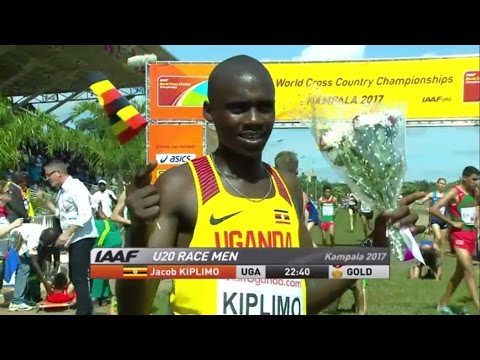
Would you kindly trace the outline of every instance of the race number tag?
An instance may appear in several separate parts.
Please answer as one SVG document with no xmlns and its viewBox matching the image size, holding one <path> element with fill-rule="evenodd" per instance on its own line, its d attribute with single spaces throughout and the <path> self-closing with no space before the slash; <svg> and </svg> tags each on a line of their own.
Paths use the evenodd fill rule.
<svg viewBox="0 0 480 360">
<path fill-rule="evenodd" d="M 323 204 L 322 211 L 322 215 L 325 216 L 332 216 L 334 215 L 333 204 Z"/>
<path fill-rule="evenodd" d="M 463 222 L 467 225 L 474 225 L 476 216 L 476 207 L 469 207 L 465 208 L 461 208 L 461 218 Z"/>
<path fill-rule="evenodd" d="M 217 315 L 305 315 L 305 299 L 303 298 L 302 281 L 295 279 L 230 279 L 226 280 L 218 280 L 217 291 Z"/>
</svg>

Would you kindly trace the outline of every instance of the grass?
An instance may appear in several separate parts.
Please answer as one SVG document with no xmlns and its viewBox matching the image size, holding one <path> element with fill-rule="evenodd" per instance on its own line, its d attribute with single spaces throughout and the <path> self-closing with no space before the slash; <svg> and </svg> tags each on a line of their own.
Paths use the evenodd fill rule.
<svg viewBox="0 0 480 360">
<path fill-rule="evenodd" d="M 455 268 L 455 258 L 445 255 L 442 280 L 438 281 L 430 280 L 408 280 L 408 274 L 411 263 L 401 263 L 392 258 L 391 273 L 391 278 L 387 280 L 370 280 L 367 287 L 368 313 L 372 315 L 437 315 L 436 306 L 446 287 L 447 283 Z M 340 210 L 337 217 L 336 230 L 336 244 L 352 244 L 363 237 L 362 225 L 360 219 L 357 219 L 354 232 L 348 232 L 348 215 L 346 211 Z M 450 304 L 454 311 L 464 307 L 474 314 L 473 304 L 463 281 L 454 295 Z M 160 314 L 167 314 L 168 304 L 168 293 L 170 289 L 169 283 L 165 282 L 159 289 L 154 303 L 155 313 Z M 353 303 L 353 294 L 347 291 L 340 302 L 339 313 L 344 314 L 351 314 L 350 308 Z M 312 230 L 313 240 L 320 244 L 320 231 L 316 228 Z M 418 223 L 426 226 L 427 216 L 423 212 Z M 478 265 L 475 269 L 478 280 Z M 427 234 L 425 238 L 431 238 Z"/>
</svg>

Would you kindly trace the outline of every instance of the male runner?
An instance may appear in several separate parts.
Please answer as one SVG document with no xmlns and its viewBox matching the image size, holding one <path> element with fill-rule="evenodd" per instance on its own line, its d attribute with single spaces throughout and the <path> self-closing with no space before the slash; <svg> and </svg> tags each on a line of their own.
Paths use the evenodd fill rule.
<svg viewBox="0 0 480 360">
<path fill-rule="evenodd" d="M 439 218 L 431 215 L 429 219 L 429 227 L 431 227 L 434 236 L 434 240 L 440 250 L 442 254 L 443 239 L 447 239 L 446 238 L 448 230 L 448 223 Z M 439 178 L 436 183 L 436 190 L 429 193 L 422 199 L 417 203 L 423 204 L 430 199 L 432 208 L 444 195 L 444 191 L 446 184 L 446 179 L 442 178 Z M 444 206 L 438 209 L 444 215 L 446 207 Z"/>
<path fill-rule="evenodd" d="M 478 187 L 478 182 L 480 173 L 478 169 L 472 166 L 468 166 L 463 171 L 461 184 L 452 188 L 430 209 L 430 213 L 434 216 L 446 222 L 450 225 L 450 241 L 455 249 L 457 256 L 457 263 L 455 271 L 450 280 L 438 306 L 438 311 L 447 314 L 454 314 L 448 305 L 448 303 L 451 297 L 463 278 L 466 284 L 477 311 L 480 311 L 479 297 L 475 283 L 472 260 L 472 256 L 475 252 L 476 248 L 477 230 L 474 226 L 478 226 L 478 207 L 480 203 L 480 197 Z M 446 206 L 448 207 L 448 215 L 442 213 L 440 209 Z"/>
<path fill-rule="evenodd" d="M 373 211 L 368 204 L 362 201 L 361 203 L 360 201 L 360 215 L 362 222 L 364 233 L 366 237 L 370 233 L 373 228 L 373 218 L 374 214 Z"/>
<path fill-rule="evenodd" d="M 209 77 L 208 100 L 204 105 L 204 117 L 215 125 L 218 136 L 219 146 L 213 154 L 205 156 L 166 171 L 154 185 L 150 185 L 152 172 L 158 164 L 154 161 L 140 171 L 127 191 L 127 205 L 131 213 L 132 224 L 126 239 L 126 247 L 301 247 L 312 247 L 310 236 L 303 222 L 303 197 L 295 174 L 281 173 L 262 162 L 261 157 L 275 122 L 275 90 L 272 78 L 263 64 L 248 56 L 236 56 L 217 65 Z M 174 280 L 174 291 L 171 298 L 172 309 L 178 314 L 294 314 L 317 313 L 342 294 L 355 280 L 329 280 L 323 279 L 291 280 L 281 285 L 273 281 L 260 284 L 238 280 L 187 280 Z M 118 280 L 117 287 L 119 314 L 150 314 L 159 281 L 154 280 Z M 397 211 L 379 217 L 372 235 L 372 246 L 387 246 L 386 221 L 398 222 L 412 229 L 413 233 L 424 232 L 424 227 L 414 225 L 418 216 L 409 212 L 407 204 L 421 197 L 422 193 L 409 196 Z M 275 300 L 291 306 L 280 308 L 270 306 Z M 248 294 L 249 302 L 242 301 Z M 259 301 L 253 301 L 252 293 Z"/>
<path fill-rule="evenodd" d="M 333 247 L 335 244 L 335 239 L 334 235 L 335 225 L 335 218 L 338 211 L 337 200 L 334 196 L 333 198 L 331 187 L 327 185 L 323 190 L 323 196 L 319 198 L 318 205 L 319 203 L 320 219 L 320 227 L 322 231 L 322 242 L 323 246 L 327 246 L 327 235 L 330 239 L 330 243 Z"/>
</svg>

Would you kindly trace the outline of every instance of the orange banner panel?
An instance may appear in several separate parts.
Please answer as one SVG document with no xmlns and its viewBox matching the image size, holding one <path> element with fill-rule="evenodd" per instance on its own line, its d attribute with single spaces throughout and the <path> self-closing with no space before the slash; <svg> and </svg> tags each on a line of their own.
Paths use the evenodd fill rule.
<svg viewBox="0 0 480 360">
<path fill-rule="evenodd" d="M 166 64 L 154 64 L 149 67 L 149 79 L 150 83 L 149 90 L 150 111 L 149 116 L 151 119 L 160 120 L 177 119 L 198 121 L 204 119 L 202 107 L 203 102 L 207 97 L 207 84 L 208 78 L 215 65 L 211 63 L 199 64 L 197 63 L 193 66 L 186 66 Z"/>
<path fill-rule="evenodd" d="M 188 125 L 150 124 L 148 128 L 148 161 L 157 160 L 158 165 L 152 176 L 153 183 L 165 171 L 175 166 L 177 166 L 204 155 L 204 143 L 205 125 Z"/>
</svg>

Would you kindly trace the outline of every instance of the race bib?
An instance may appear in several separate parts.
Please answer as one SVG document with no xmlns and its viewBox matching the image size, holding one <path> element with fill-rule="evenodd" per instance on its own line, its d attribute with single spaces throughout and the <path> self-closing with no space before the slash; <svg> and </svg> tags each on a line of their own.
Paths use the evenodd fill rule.
<svg viewBox="0 0 480 360">
<path fill-rule="evenodd" d="M 467 225 L 474 225 L 476 216 L 476 207 L 469 207 L 465 208 L 462 208 L 460 209 L 461 213 L 461 218 L 463 222 Z"/>
<path fill-rule="evenodd" d="M 367 213 L 372 211 L 370 207 L 366 204 L 362 202 L 361 205 L 361 211 Z"/>
<path fill-rule="evenodd" d="M 322 215 L 325 216 L 333 216 L 334 214 L 333 204 L 323 204 L 322 211 Z"/>
<path fill-rule="evenodd" d="M 226 280 L 218 280 L 217 291 L 217 315 L 305 315 L 305 300 L 303 296 L 302 285 L 302 281 L 297 279 L 230 279 Z"/>
</svg>

